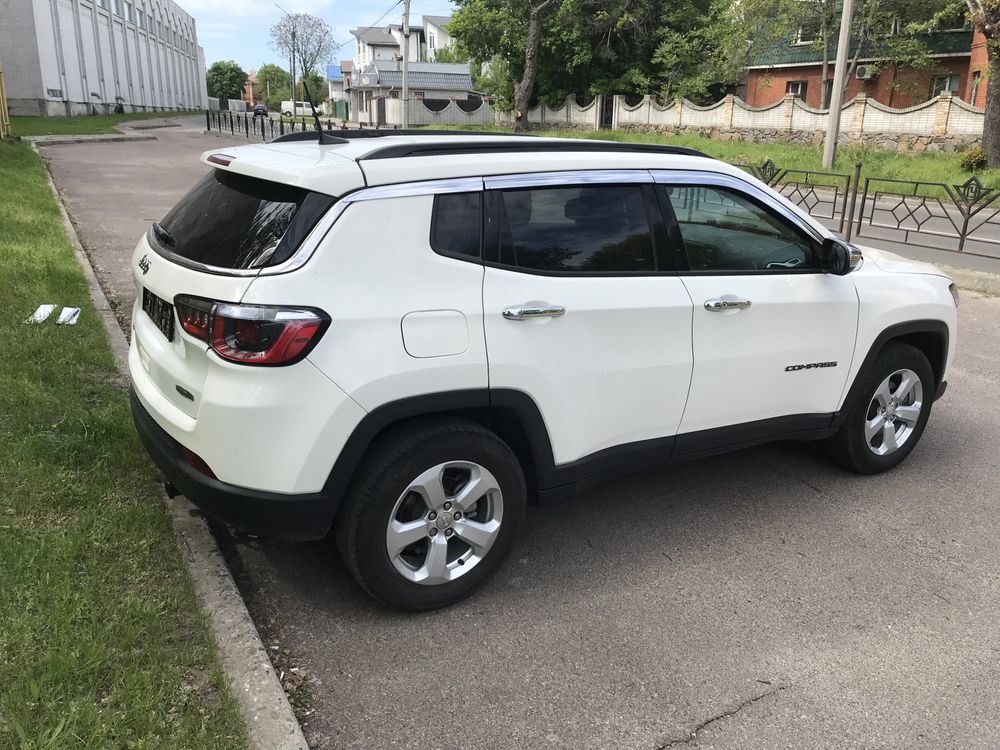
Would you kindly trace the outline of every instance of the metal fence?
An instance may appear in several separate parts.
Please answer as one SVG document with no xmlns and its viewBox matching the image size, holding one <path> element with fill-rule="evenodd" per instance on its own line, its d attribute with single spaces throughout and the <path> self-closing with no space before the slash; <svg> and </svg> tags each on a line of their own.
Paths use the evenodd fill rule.
<svg viewBox="0 0 1000 750">
<path fill-rule="evenodd" d="M 315 122 L 310 118 L 272 118 L 268 116 L 255 116 L 251 113 L 236 113 L 228 111 L 205 111 L 206 131 L 225 133 L 250 139 L 270 140 L 292 132 L 303 132 L 315 129 Z M 336 124 L 332 119 L 321 119 L 321 123 L 325 130 L 346 130 L 348 126 Z M 391 130 L 396 126 L 389 126 Z"/>
<path fill-rule="evenodd" d="M 856 184 L 851 174 L 778 168 L 770 159 L 759 166 L 740 164 L 736 165 L 748 172 L 817 218 L 824 218 L 837 222 L 837 231 L 844 232 L 845 224 L 849 223 L 848 212 L 852 184 Z"/>
<path fill-rule="evenodd" d="M 857 222 L 856 235 L 905 243 L 923 247 L 986 257 L 1000 258 L 1000 190 L 985 187 L 976 176 L 959 185 L 870 177 L 865 180 Z"/>
</svg>

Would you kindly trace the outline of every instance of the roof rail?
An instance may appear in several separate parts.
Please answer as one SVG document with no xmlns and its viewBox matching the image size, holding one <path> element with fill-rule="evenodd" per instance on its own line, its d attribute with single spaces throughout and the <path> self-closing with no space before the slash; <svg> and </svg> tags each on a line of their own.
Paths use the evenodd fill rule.
<svg viewBox="0 0 1000 750">
<path fill-rule="evenodd" d="M 368 160 L 424 156 L 497 153 L 504 152 L 607 152 L 652 153 L 713 158 L 703 152 L 686 147 L 654 144 L 592 140 L 571 138 L 560 140 L 537 139 L 529 136 L 523 141 L 508 140 L 496 143 L 464 143 L 460 141 L 429 143 L 410 143 L 387 145 L 359 157 L 361 161 Z M 455 131 L 443 131 L 450 134 Z"/>
<path fill-rule="evenodd" d="M 294 131 L 280 136 L 269 141 L 269 143 L 274 143 L 298 141 L 319 141 L 319 133 L 315 130 L 309 130 L 307 131 Z M 348 143 L 349 141 L 339 135 L 334 135 L 332 130 L 323 130 L 324 141 L 324 145 L 343 143 Z"/>
</svg>

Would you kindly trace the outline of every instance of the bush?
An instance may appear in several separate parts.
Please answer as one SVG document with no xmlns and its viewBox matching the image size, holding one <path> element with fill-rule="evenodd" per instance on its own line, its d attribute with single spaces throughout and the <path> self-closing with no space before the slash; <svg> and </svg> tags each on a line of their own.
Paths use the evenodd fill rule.
<svg viewBox="0 0 1000 750">
<path fill-rule="evenodd" d="M 975 172 L 983 170 L 987 167 L 987 157 L 984 151 L 981 147 L 977 146 L 964 151 L 959 158 L 959 165 L 963 172 Z"/>
</svg>

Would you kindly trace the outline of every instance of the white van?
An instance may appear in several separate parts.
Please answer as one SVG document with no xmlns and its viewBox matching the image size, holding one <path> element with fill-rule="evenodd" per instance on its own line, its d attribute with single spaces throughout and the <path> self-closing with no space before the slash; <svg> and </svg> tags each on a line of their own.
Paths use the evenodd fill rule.
<svg viewBox="0 0 1000 750">
<path fill-rule="evenodd" d="M 281 114 L 286 117 L 299 116 L 312 116 L 312 109 L 309 102 L 305 101 L 298 101 L 294 102 L 289 100 L 281 102 Z M 293 110 L 293 103 L 294 105 L 294 113 Z"/>
</svg>

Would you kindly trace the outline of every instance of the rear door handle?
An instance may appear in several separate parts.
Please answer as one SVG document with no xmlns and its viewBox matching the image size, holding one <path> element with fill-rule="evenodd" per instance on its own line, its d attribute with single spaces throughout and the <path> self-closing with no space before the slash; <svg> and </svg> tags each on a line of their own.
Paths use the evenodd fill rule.
<svg viewBox="0 0 1000 750">
<path fill-rule="evenodd" d="M 505 319 L 518 321 L 538 318 L 562 316 L 566 311 L 565 307 L 553 305 L 529 303 L 527 304 L 508 307 L 503 310 L 502 314 Z"/>
<path fill-rule="evenodd" d="M 725 295 L 721 297 L 708 300 L 703 304 L 706 310 L 714 312 L 723 312 L 729 310 L 741 310 L 750 308 L 752 303 L 749 299 L 740 298 L 733 295 Z"/>
</svg>

